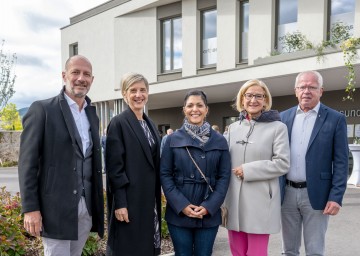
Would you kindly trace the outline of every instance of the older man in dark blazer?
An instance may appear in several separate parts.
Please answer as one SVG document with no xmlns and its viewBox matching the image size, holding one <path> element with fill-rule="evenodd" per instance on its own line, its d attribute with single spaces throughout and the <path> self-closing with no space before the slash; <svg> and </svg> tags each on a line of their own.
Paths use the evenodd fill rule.
<svg viewBox="0 0 360 256">
<path fill-rule="evenodd" d="M 295 92 L 300 104 L 281 113 L 281 119 L 287 125 L 289 134 L 291 155 L 289 172 L 282 180 L 282 188 L 285 194 L 282 206 L 282 230 L 284 255 L 298 255 L 301 244 L 301 234 L 303 228 L 303 233 L 306 255 L 324 255 L 325 247 L 325 235 L 328 225 L 329 215 L 335 215 L 339 212 L 346 186 L 348 171 L 348 154 L 347 129 L 345 116 L 319 102 L 323 92 L 323 78 L 317 71 L 308 71 L 299 74 L 296 79 L 295 86 Z"/>
<path fill-rule="evenodd" d="M 92 66 L 88 59 L 80 55 L 76 55 L 67 60 L 62 76 L 65 85 L 58 96 L 45 100 L 34 102 L 23 119 L 23 125 L 24 129 L 21 138 L 19 165 L 19 180 L 25 229 L 32 235 L 43 237 L 44 251 L 45 255 L 81 255 L 84 245 L 91 230 L 103 237 L 104 219 L 103 192 L 101 166 L 101 152 L 99 136 L 99 121 L 94 107 L 90 105 L 90 99 L 86 96 L 93 81 Z"/>
</svg>

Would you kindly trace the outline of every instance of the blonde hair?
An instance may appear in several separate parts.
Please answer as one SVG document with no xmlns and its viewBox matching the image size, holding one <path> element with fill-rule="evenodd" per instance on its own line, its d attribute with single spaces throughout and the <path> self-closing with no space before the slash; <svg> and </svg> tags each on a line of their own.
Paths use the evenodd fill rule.
<svg viewBox="0 0 360 256">
<path fill-rule="evenodd" d="M 138 73 L 135 73 L 131 72 L 123 75 L 121 81 L 121 91 L 123 96 L 125 96 L 126 93 L 129 88 L 135 83 L 143 81 L 146 87 L 147 91 L 149 91 L 149 85 L 147 79 L 142 75 Z M 127 99 L 124 98 L 125 102 L 127 102 Z"/>
<path fill-rule="evenodd" d="M 260 80 L 254 79 L 253 79 L 244 83 L 241 87 L 237 95 L 236 100 L 234 106 L 236 110 L 240 112 L 244 110 L 243 105 L 244 99 L 244 95 L 249 88 L 253 86 L 260 86 L 264 91 L 265 96 L 264 100 L 265 102 L 264 107 L 266 111 L 270 110 L 272 105 L 272 98 L 269 90 L 265 83 Z"/>
</svg>

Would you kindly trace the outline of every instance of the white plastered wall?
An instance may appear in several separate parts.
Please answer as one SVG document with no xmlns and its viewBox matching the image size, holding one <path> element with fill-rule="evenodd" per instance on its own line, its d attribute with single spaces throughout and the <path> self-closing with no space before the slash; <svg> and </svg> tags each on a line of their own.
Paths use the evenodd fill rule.
<svg viewBox="0 0 360 256">
<path fill-rule="evenodd" d="M 237 0 L 229 0 L 225 1 L 217 0 L 217 11 L 218 15 L 217 22 L 217 37 L 218 35 L 217 44 L 217 70 L 223 70 L 235 68 L 237 60 L 237 46 L 236 42 L 239 41 L 235 39 L 239 36 L 238 30 L 237 21 L 236 17 L 238 16 Z"/>
<path fill-rule="evenodd" d="M 115 19 L 114 33 L 115 37 L 114 56 L 115 54 L 115 79 L 119 84 L 122 74 L 129 72 L 136 72 L 140 73 L 146 77 L 150 83 L 155 82 L 157 79 L 157 30 L 156 7 L 120 16 Z"/>
<path fill-rule="evenodd" d="M 298 29 L 301 33 L 305 35 L 307 39 L 315 45 L 326 39 L 326 34 L 327 4 L 327 0 L 319 0 L 315 1 L 311 0 L 303 0 L 298 2 Z"/>
<path fill-rule="evenodd" d="M 249 26 L 248 49 L 248 62 L 251 66 L 256 58 L 269 56 L 273 48 L 273 43 L 272 43 L 274 39 L 273 34 L 274 18 L 273 16 L 275 4 L 274 5 L 275 0 L 269 0 L 265 1 L 261 0 L 252 0 L 249 6 Z"/>
</svg>

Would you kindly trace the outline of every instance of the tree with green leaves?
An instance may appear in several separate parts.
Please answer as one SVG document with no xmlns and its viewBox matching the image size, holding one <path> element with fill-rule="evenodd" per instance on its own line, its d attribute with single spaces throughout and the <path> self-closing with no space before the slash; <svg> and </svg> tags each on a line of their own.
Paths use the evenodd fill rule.
<svg viewBox="0 0 360 256">
<path fill-rule="evenodd" d="M 11 103 L 9 103 L 0 111 L 0 115 L 1 127 L 2 128 L 5 130 L 23 130 L 20 116 L 15 104 Z"/>
<path fill-rule="evenodd" d="M 5 106 L 10 98 L 14 95 L 15 91 L 14 92 L 14 87 L 16 76 L 14 73 L 14 69 L 16 62 L 17 58 L 15 53 L 11 54 L 6 54 L 3 50 L 5 40 L 2 40 L 1 46 L 0 49 L 0 110 Z"/>
</svg>

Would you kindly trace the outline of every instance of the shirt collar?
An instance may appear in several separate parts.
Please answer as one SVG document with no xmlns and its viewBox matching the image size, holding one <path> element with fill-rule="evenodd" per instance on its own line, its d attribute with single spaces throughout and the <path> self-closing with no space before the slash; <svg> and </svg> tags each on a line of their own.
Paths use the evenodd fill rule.
<svg viewBox="0 0 360 256">
<path fill-rule="evenodd" d="M 76 102 L 72 99 L 64 92 L 64 95 L 67 102 L 70 107 L 74 107 L 74 104 L 75 106 L 78 111 L 78 106 Z M 86 106 L 88 105 L 86 100 L 85 100 L 82 110 L 85 109 Z"/>
<path fill-rule="evenodd" d="M 318 114 L 320 107 L 320 102 L 318 102 L 318 104 L 312 109 L 307 112 L 311 113 L 315 113 Z M 298 105 L 296 112 L 296 114 L 305 113 L 300 107 L 300 105 Z"/>
</svg>

